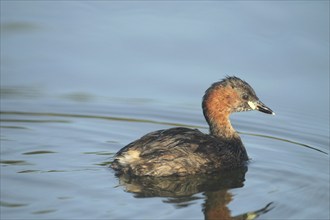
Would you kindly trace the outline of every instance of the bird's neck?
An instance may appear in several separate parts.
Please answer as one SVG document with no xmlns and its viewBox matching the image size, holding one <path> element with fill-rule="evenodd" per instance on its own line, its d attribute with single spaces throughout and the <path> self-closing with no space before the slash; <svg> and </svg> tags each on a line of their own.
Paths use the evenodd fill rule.
<svg viewBox="0 0 330 220">
<path fill-rule="evenodd" d="M 237 99 L 237 93 L 230 88 L 226 87 L 219 87 L 210 90 L 212 91 L 208 91 L 204 97 L 202 105 L 205 118 L 209 125 L 211 135 L 225 139 L 231 139 L 237 137 L 239 137 L 237 133 L 232 126 L 230 122 L 229 117 L 232 111 L 232 106 L 234 106 Z"/>
<path fill-rule="evenodd" d="M 229 114 L 224 113 L 220 112 L 218 112 L 216 113 L 217 117 L 209 119 L 210 134 L 217 137 L 224 139 L 228 139 L 229 140 L 239 138 L 239 136 L 235 130 L 232 126 L 230 121 L 229 118 Z"/>
</svg>

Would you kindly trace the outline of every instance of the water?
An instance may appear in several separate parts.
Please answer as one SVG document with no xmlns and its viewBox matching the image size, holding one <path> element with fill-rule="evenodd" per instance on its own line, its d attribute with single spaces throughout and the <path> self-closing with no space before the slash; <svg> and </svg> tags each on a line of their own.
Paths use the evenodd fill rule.
<svg viewBox="0 0 330 220">
<path fill-rule="evenodd" d="M 329 219 L 329 1 L 260 2 L 147 2 L 106 2 L 1 1 L 1 219 L 202 219 L 235 217 L 246 219 Z M 233 126 L 239 131 L 251 159 L 248 170 L 238 170 L 218 176 L 198 176 L 164 179 L 117 177 L 108 167 L 114 153 L 130 142 L 150 131 L 178 126 L 194 127 L 207 133 L 207 125 L 201 112 L 200 103 L 204 90 L 213 82 L 233 73 L 246 80 L 253 86 L 261 100 L 276 112 L 276 117 L 256 112 L 245 112 L 231 115 Z"/>
</svg>

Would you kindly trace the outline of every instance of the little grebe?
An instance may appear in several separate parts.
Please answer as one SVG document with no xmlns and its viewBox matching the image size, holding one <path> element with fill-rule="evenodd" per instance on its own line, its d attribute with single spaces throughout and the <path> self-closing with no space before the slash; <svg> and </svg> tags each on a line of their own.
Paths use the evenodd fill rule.
<svg viewBox="0 0 330 220">
<path fill-rule="evenodd" d="M 245 148 L 238 134 L 233 128 L 230 122 L 229 117 L 231 113 L 244 111 L 255 110 L 270 114 L 274 114 L 274 112 L 259 100 L 251 86 L 244 81 L 236 77 L 228 77 L 223 80 L 213 84 L 206 91 L 202 103 L 203 113 L 205 118 L 209 125 L 210 134 L 205 134 L 196 129 L 192 129 L 179 127 L 156 131 L 149 133 L 124 147 L 116 154 L 111 166 L 118 174 L 126 174 L 138 176 L 168 176 L 172 175 L 183 176 L 191 174 L 204 173 L 210 173 L 221 170 L 237 168 L 245 165 L 248 158 Z"/>
</svg>

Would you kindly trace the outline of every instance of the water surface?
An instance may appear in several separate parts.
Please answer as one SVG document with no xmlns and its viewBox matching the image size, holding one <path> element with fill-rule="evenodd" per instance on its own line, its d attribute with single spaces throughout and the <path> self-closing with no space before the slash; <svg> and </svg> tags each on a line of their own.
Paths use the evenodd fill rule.
<svg viewBox="0 0 330 220">
<path fill-rule="evenodd" d="M 106 2 L 1 1 L 1 157 L 1 219 L 205 219 L 234 217 L 238 219 L 329 219 L 329 3 L 325 1 L 261 2 L 130 2 Z M 178 126 L 197 128 L 204 132 L 209 132 L 200 107 L 202 95 L 210 84 L 226 76 L 226 74 L 241 77 L 252 85 L 261 100 L 276 112 L 276 116 L 253 112 L 236 113 L 231 116 L 233 126 L 239 131 L 251 159 L 248 169 L 208 176 L 199 175 L 182 178 L 146 178 L 116 177 L 108 167 L 115 152 L 130 142 L 151 131 Z"/>
</svg>

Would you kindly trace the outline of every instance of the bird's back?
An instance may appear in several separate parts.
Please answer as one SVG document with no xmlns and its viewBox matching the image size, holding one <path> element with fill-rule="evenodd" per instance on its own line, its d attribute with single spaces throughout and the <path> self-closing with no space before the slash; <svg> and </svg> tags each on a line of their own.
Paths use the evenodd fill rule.
<svg viewBox="0 0 330 220">
<path fill-rule="evenodd" d="M 129 144 L 118 152 L 115 156 L 115 159 L 112 164 L 113 169 L 120 173 L 126 173 L 141 176 L 166 176 L 175 175 L 182 176 L 190 174 L 203 173 L 210 173 L 218 170 L 232 168 L 239 166 L 247 159 L 246 151 L 240 140 L 235 143 L 229 143 L 207 134 L 205 134 L 196 129 L 192 129 L 180 127 L 152 132 Z"/>
</svg>

